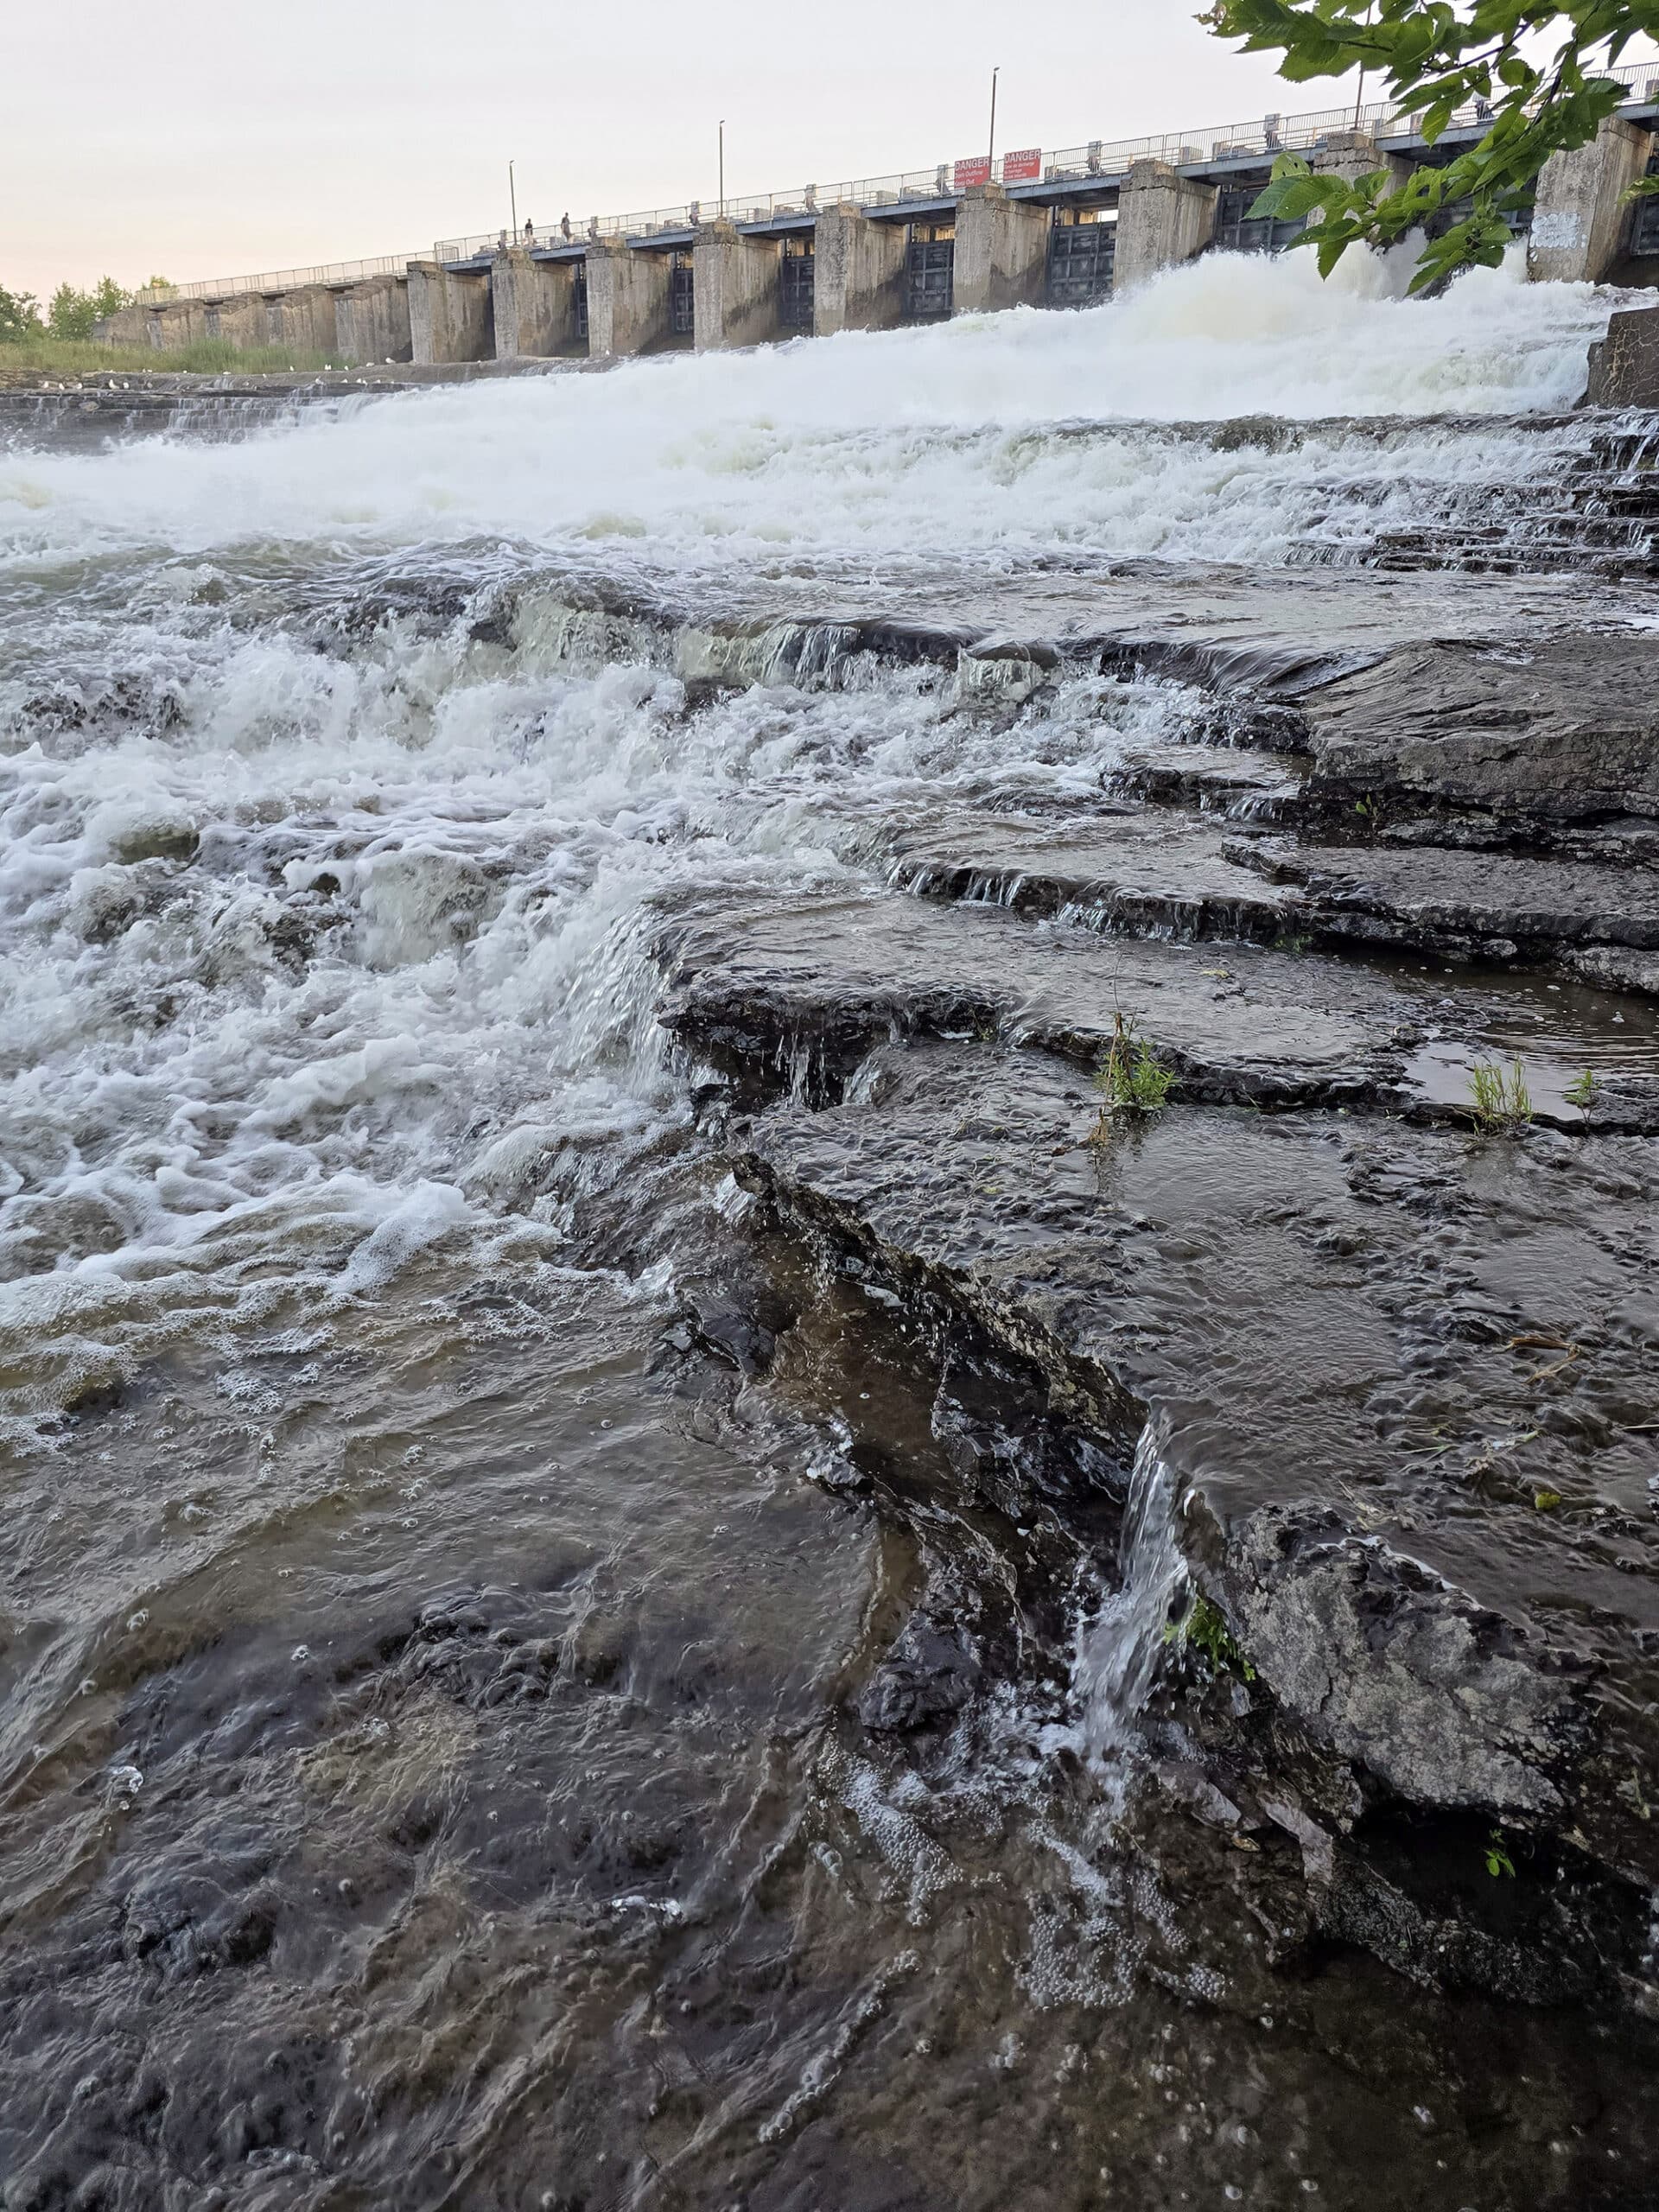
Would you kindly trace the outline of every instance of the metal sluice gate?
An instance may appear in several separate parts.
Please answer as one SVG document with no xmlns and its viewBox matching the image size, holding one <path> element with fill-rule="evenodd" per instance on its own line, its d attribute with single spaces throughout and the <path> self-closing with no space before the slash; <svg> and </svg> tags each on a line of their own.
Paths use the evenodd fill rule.
<svg viewBox="0 0 1659 2212">
<path fill-rule="evenodd" d="M 954 225 L 949 222 L 914 223 L 910 229 L 906 275 L 906 312 L 911 321 L 920 321 L 949 317 L 953 308 L 955 238 Z"/>
<path fill-rule="evenodd" d="M 803 238 L 790 238 L 784 240 L 779 273 L 779 321 L 785 329 L 810 332 L 814 329 L 816 299 L 816 257 L 813 239 Z"/>
<path fill-rule="evenodd" d="M 1057 209 L 1050 232 L 1046 279 L 1046 302 L 1052 308 L 1079 308 L 1096 305 L 1110 296 L 1113 287 L 1116 234 L 1116 221 L 1100 221 L 1093 210 Z"/>
<path fill-rule="evenodd" d="M 1305 227 L 1305 219 L 1251 218 L 1249 210 L 1264 188 L 1265 179 L 1223 187 L 1217 194 L 1212 249 L 1224 251 L 1277 252 L 1294 240 Z"/>
<path fill-rule="evenodd" d="M 676 251 L 670 256 L 670 328 L 673 336 L 690 338 L 695 334 L 695 282 L 693 261 L 690 252 Z"/>
</svg>

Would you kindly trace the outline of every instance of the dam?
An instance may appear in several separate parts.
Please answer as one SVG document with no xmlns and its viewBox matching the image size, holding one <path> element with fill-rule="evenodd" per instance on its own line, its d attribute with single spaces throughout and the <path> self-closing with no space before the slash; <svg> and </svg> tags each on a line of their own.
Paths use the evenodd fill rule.
<svg viewBox="0 0 1659 2212">
<path fill-rule="evenodd" d="M 425 365 L 537 359 L 609 359 L 675 351 L 737 347 L 848 330 L 876 330 L 1020 306 L 1086 308 L 1212 249 L 1276 252 L 1302 227 L 1250 215 L 1279 152 L 1301 152 L 1317 172 L 1357 177 L 1385 168 L 1398 185 L 1421 166 L 1443 166 L 1484 135 L 1488 121 L 1471 105 L 1430 143 L 1417 115 L 1358 105 L 1052 151 L 1030 148 L 884 177 L 641 213 L 436 241 L 429 252 L 147 289 L 98 328 L 103 340 L 170 353 L 209 338 L 250 348 L 286 344 L 353 365 L 401 360 Z M 1616 69 L 1628 96 L 1591 143 L 1547 162 L 1533 204 L 1512 219 L 1536 280 L 1659 284 L 1659 199 L 1628 205 L 1629 187 L 1656 168 L 1659 64 Z M 1448 226 L 1464 212 L 1452 206 L 1436 219 Z"/>
</svg>

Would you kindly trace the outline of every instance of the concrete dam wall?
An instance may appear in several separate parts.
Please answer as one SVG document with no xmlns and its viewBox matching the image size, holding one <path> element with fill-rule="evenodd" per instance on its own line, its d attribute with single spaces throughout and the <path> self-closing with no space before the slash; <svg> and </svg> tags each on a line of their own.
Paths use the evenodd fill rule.
<svg viewBox="0 0 1659 2212">
<path fill-rule="evenodd" d="M 1418 168 L 1445 164 L 1487 127 L 1471 111 L 1429 144 L 1414 117 L 1367 111 L 1267 118 L 1192 143 L 1168 138 L 1045 157 L 1038 152 L 952 164 L 895 179 L 722 206 L 712 217 L 699 205 L 632 218 L 444 242 L 427 256 L 148 291 L 98 328 L 105 341 L 168 353 L 215 337 L 242 349 L 286 345 L 349 365 L 625 357 L 664 351 L 751 346 L 800 335 L 880 328 L 1016 306 L 1088 307 L 1211 250 L 1276 251 L 1293 241 L 1301 225 L 1255 219 L 1249 213 L 1280 150 L 1302 150 L 1318 172 L 1356 177 L 1384 168 L 1401 184 Z M 1629 99 L 1590 144 L 1546 163 L 1533 206 L 1513 219 L 1536 278 L 1659 285 L 1659 200 L 1627 203 L 1628 188 L 1658 165 L 1659 82 L 1628 70 Z"/>
</svg>

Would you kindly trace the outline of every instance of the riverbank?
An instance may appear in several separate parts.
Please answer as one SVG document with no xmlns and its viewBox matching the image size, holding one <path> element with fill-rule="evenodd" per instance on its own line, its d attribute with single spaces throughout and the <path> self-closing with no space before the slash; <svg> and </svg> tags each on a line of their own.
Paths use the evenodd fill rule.
<svg viewBox="0 0 1659 2212">
<path fill-rule="evenodd" d="M 96 342 L 40 338 L 0 343 L 0 390 L 47 388 L 83 378 L 98 379 L 109 375 L 149 375 L 156 370 L 156 353 L 143 346 L 112 346 Z M 205 376 L 286 374 L 321 372 L 331 366 L 327 355 L 278 346 L 238 348 L 226 341 L 206 340 L 168 356 L 169 373 Z"/>
<path fill-rule="evenodd" d="M 148 435 L 176 428 L 203 436 L 228 438 L 299 420 L 301 414 L 412 391 L 525 375 L 560 373 L 587 364 L 490 363 L 417 367 L 405 363 L 354 369 L 236 369 L 209 373 L 111 370 L 67 376 L 7 371 L 0 359 L 0 448 L 96 450 L 110 441 Z"/>
</svg>

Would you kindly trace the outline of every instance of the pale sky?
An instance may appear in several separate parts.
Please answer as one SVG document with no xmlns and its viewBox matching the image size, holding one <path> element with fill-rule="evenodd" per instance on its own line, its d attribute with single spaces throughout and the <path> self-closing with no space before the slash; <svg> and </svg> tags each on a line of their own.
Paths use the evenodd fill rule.
<svg viewBox="0 0 1659 2212">
<path fill-rule="evenodd" d="M 156 271 L 179 282 L 427 249 L 435 239 L 495 228 L 507 221 L 506 162 L 516 159 L 518 220 L 627 212 L 715 195 L 717 119 L 726 118 L 728 192 L 779 190 L 930 165 L 983 149 L 989 71 L 1000 63 L 998 149 L 1065 146 L 1340 104 L 1339 88 L 1280 86 L 1268 57 L 1238 57 L 1192 20 L 1196 0 L 1054 0 L 1032 10 L 976 0 L 908 7 L 889 0 L 831 0 L 813 9 L 743 0 L 550 8 L 502 0 L 448 8 L 418 0 L 286 0 L 257 9 L 214 0 L 82 0 L 66 5 L 7 9 L 5 124 L 0 134 L 0 284 L 46 295 L 60 278 L 87 284 L 105 271 L 130 285 Z"/>
</svg>

